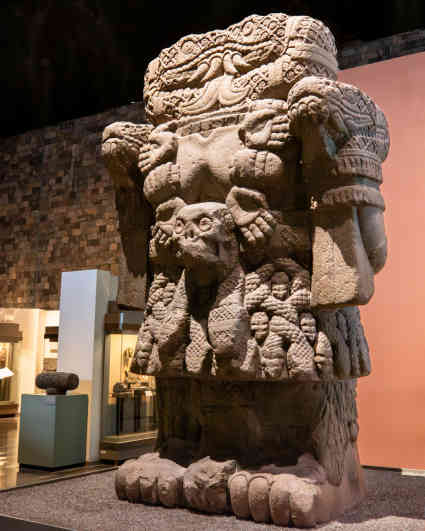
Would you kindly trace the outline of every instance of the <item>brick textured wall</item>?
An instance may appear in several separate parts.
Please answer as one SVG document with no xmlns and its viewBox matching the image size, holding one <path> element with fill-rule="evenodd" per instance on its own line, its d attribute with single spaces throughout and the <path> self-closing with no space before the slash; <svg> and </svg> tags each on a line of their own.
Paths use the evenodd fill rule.
<svg viewBox="0 0 425 531">
<path fill-rule="evenodd" d="M 59 305 L 60 275 L 62 271 L 96 268 L 105 269 L 118 275 L 122 251 L 118 232 L 112 182 L 102 162 L 100 149 L 102 129 L 108 124 L 116 120 L 143 121 L 143 112 L 140 105 L 134 104 L 106 112 L 0 140 L 0 307 L 35 307 L 47 309 L 57 309 Z"/>
</svg>

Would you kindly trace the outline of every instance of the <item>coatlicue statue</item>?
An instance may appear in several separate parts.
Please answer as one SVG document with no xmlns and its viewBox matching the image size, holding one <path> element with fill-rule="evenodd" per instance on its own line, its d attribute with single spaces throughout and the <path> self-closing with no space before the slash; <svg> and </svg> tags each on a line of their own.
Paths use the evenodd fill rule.
<svg viewBox="0 0 425 531">
<path fill-rule="evenodd" d="M 251 16 L 227 29 L 182 38 L 151 62 L 145 75 L 144 100 L 149 124 L 114 123 L 104 130 L 103 154 L 115 184 L 122 239 L 129 269 L 136 275 L 147 275 L 149 285 L 145 313 L 132 364 L 132 371 L 156 376 L 159 413 L 157 452 L 123 464 L 116 475 L 117 496 L 128 501 L 188 507 L 210 512 L 233 512 L 236 516 L 261 522 L 308 527 L 328 520 L 359 502 L 365 493 L 356 444 L 358 429 L 355 396 L 356 379 L 370 372 L 369 354 L 357 306 L 368 302 L 374 291 L 374 276 L 386 262 L 386 240 L 383 222 L 384 201 L 379 189 L 382 180 L 381 166 L 390 144 L 385 116 L 371 99 L 355 87 L 337 81 L 336 47 L 330 31 L 320 22 L 309 17 L 273 14 L 266 16 Z"/>
</svg>

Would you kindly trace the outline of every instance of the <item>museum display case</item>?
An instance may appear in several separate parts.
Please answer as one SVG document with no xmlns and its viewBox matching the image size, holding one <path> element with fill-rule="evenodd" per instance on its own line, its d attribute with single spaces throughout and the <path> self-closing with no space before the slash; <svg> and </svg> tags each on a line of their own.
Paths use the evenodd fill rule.
<svg viewBox="0 0 425 531">
<path fill-rule="evenodd" d="M 0 402 L 6 401 L 10 400 L 10 389 L 11 379 L 14 375 L 12 371 L 13 369 L 13 343 L 7 342 L 0 342 Z"/>
<path fill-rule="evenodd" d="M 15 415 L 18 410 L 18 404 L 12 398 L 13 391 L 12 391 L 16 378 L 16 370 L 14 360 L 16 346 L 22 339 L 22 335 L 17 324 L 13 323 L 0 323 L 0 416 L 8 416 Z"/>
<path fill-rule="evenodd" d="M 105 336 L 102 425 L 101 458 L 116 461 L 126 458 L 139 455 L 147 445 L 152 445 L 156 436 L 157 419 L 155 378 L 151 376 L 144 376 L 131 372 L 131 363 L 137 339 L 137 333 L 144 313 L 133 311 L 109 313 L 105 319 Z"/>
<path fill-rule="evenodd" d="M 57 370 L 58 354 L 58 341 L 59 327 L 55 326 L 45 326 L 44 341 L 43 364 L 43 372 L 54 372 Z"/>
<path fill-rule="evenodd" d="M 156 428 L 155 393 L 155 378 L 150 376 L 141 376 L 130 371 L 131 362 L 138 334 L 130 334 L 108 334 L 105 343 L 105 370 L 104 385 L 107 391 L 106 406 L 106 413 L 104 417 L 104 435 L 124 435 L 149 432 Z"/>
</svg>

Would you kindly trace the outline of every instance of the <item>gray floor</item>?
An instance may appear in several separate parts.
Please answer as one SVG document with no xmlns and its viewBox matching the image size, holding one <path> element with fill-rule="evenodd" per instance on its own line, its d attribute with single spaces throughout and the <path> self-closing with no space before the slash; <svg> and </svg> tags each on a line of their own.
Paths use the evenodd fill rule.
<svg viewBox="0 0 425 531">
<path fill-rule="evenodd" d="M 53 481 L 58 479 L 62 479 L 84 475 L 106 469 L 110 470 L 114 468 L 111 463 L 92 463 L 81 466 L 52 471 L 25 467 L 20 469 L 18 459 L 19 417 L 11 417 L 9 418 L 0 418 L 0 490 Z"/>
<path fill-rule="evenodd" d="M 0 492 L 0 513 L 79 531 L 101 530 L 106 531 L 160 531 L 164 530 L 181 531 L 258 531 L 284 529 L 270 525 L 258 524 L 248 521 L 238 520 L 232 516 L 205 515 L 182 509 L 170 509 L 132 504 L 116 499 L 113 484 L 114 472 L 110 471 L 51 484 L 5 492 Z M 369 494 L 367 500 L 356 510 L 351 511 L 338 520 L 318 527 L 322 530 L 417 531 L 425 531 L 425 477 L 402 476 L 400 472 L 367 469 L 365 472 Z"/>
</svg>

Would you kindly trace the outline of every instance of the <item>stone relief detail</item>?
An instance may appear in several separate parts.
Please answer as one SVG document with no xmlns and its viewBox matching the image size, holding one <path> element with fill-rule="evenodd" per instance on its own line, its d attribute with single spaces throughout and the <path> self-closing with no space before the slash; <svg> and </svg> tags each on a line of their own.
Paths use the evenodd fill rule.
<svg viewBox="0 0 425 531">
<path fill-rule="evenodd" d="M 317 319 L 310 310 L 310 273 L 291 258 L 276 259 L 274 263 L 266 263 L 246 275 L 239 260 L 238 242 L 234 232 L 235 225 L 231 213 L 224 203 L 202 203 L 182 207 L 176 215 L 173 235 L 164 236 L 163 244 L 170 242 L 175 245 L 177 259 L 186 266 L 175 283 L 161 273 L 154 277 L 146 307 L 146 318 L 141 330 L 132 371 L 143 372 L 153 375 L 199 374 L 211 376 L 263 379 L 327 380 L 333 378 L 352 378 L 370 373 L 369 354 L 358 311 L 346 310 L 315 312 Z"/>
<path fill-rule="evenodd" d="M 358 430 L 355 392 L 356 378 L 370 374 L 369 351 L 357 306 L 368 302 L 374 291 L 373 277 L 385 265 L 387 245 L 383 220 L 384 201 L 379 189 L 382 179 L 381 165 L 390 147 L 385 115 L 371 99 L 357 88 L 337 81 L 336 47 L 330 31 L 320 22 L 304 16 L 270 15 L 249 17 L 230 28 L 182 38 L 151 62 L 145 75 L 145 109 L 151 125 L 113 124 L 104 131 L 103 153 L 115 184 L 122 232 L 135 274 L 148 274 L 149 284 L 145 312 L 130 370 L 156 376 L 159 417 L 157 452 L 123 464 L 116 476 L 117 496 L 130 501 L 189 507 L 208 512 L 234 512 L 238 517 L 307 528 L 328 520 L 359 502 L 365 493 L 356 445 Z"/>
<path fill-rule="evenodd" d="M 176 118 L 180 119 L 188 115 L 199 115 L 206 112 L 237 105 L 250 100 L 286 96 L 285 92 L 299 79 L 307 75 L 321 74 L 332 79 L 336 77 L 337 68 L 335 44 L 331 33 L 321 22 L 307 17 L 289 17 L 283 14 L 274 14 L 263 17 L 254 15 L 224 30 L 185 37 L 169 48 L 162 51 L 157 59 L 151 62 L 145 75 L 145 103 L 149 120 L 156 125 Z"/>
</svg>

